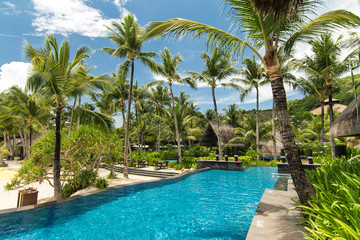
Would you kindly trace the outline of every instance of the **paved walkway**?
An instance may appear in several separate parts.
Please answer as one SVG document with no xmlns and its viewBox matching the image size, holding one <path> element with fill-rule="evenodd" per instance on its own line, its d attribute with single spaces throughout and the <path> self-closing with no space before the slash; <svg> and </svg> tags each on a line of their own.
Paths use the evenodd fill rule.
<svg viewBox="0 0 360 240">
<path fill-rule="evenodd" d="M 303 235 L 300 231 L 305 232 L 304 226 L 297 225 L 300 221 L 301 215 L 299 210 L 286 210 L 297 205 L 290 199 L 297 199 L 297 193 L 293 190 L 285 191 L 271 190 L 267 189 L 264 193 L 258 207 L 247 236 L 246 240 L 299 240 L 305 239 Z"/>
</svg>

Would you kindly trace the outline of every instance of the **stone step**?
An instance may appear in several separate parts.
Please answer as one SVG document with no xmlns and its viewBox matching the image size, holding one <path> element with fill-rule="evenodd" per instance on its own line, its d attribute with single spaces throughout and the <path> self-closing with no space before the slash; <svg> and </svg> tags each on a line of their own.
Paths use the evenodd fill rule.
<svg viewBox="0 0 360 240">
<path fill-rule="evenodd" d="M 129 174 L 145 176 L 152 177 L 163 178 L 167 178 L 172 177 L 178 175 L 178 173 L 176 172 L 167 172 L 155 171 L 140 169 L 132 168 L 128 168 L 128 170 Z M 124 167 L 114 166 L 114 171 L 116 172 L 123 173 L 124 171 Z M 109 170 L 111 170 L 111 165 L 105 164 L 101 164 L 100 167 Z"/>
</svg>

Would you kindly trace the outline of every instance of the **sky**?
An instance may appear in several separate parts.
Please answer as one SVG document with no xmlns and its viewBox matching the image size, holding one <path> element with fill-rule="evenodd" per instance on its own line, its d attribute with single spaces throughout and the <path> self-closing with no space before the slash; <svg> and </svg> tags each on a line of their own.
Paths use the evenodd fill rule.
<svg viewBox="0 0 360 240">
<path fill-rule="evenodd" d="M 35 48 L 40 47 L 44 41 L 44 35 L 48 33 L 54 33 L 59 43 L 65 39 L 69 40 L 73 57 L 77 48 L 84 45 L 92 49 L 91 57 L 85 60 L 89 66 L 97 66 L 89 74 L 96 75 L 115 72 L 121 60 L 111 57 L 105 53 L 94 51 L 107 47 L 115 47 L 107 37 L 109 33 L 104 25 L 111 26 L 111 21 L 118 21 L 129 13 L 133 14 L 140 25 L 145 27 L 151 21 L 163 21 L 173 18 L 183 18 L 207 24 L 227 31 L 231 30 L 231 22 L 228 18 L 228 12 L 221 7 L 221 1 L 217 0 L 70 0 L 0 0 L 0 93 L 14 85 L 24 87 L 30 66 L 24 55 L 24 46 L 25 40 Z M 181 76 L 185 76 L 184 70 L 201 72 L 203 68 L 203 63 L 200 58 L 201 53 L 207 51 L 204 39 L 196 39 L 186 38 L 179 40 L 166 39 L 154 40 L 145 43 L 142 51 L 151 51 L 158 52 L 167 47 L 174 56 L 178 53 L 182 56 L 183 61 L 180 65 L 179 72 Z M 223 109 L 234 103 L 238 104 L 241 109 L 255 109 L 256 96 L 253 90 L 244 101 L 240 102 L 239 92 L 218 87 L 215 92 L 219 110 Z M 185 91 L 199 108 L 202 112 L 213 107 L 211 89 L 202 83 L 195 91 L 185 86 L 178 85 L 174 86 L 174 94 L 178 96 L 180 91 Z M 320 12 L 338 9 L 347 9 L 360 16 L 360 0 L 327 0 L 324 7 Z M 139 62 L 135 63 L 135 78 L 142 85 L 162 78 L 153 73 Z M 271 86 L 260 87 L 260 109 L 268 109 L 272 108 L 272 97 Z M 286 86 L 288 100 L 302 98 L 303 95 Z M 301 50 L 297 52 L 296 56 L 300 57 L 311 48 L 307 45 L 302 43 Z M 242 32 L 236 35 L 243 38 Z M 247 57 L 251 57 L 251 53 L 247 53 Z M 158 63 L 161 59 L 155 59 Z"/>
</svg>

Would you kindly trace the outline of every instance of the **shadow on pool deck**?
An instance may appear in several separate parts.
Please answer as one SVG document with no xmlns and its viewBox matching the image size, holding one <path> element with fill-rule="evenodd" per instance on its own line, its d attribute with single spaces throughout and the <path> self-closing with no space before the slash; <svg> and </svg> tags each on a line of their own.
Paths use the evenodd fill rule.
<svg viewBox="0 0 360 240">
<path fill-rule="evenodd" d="M 247 240 L 294 240 L 305 239 L 301 232 L 306 232 L 304 226 L 298 225 L 301 220 L 301 215 L 300 210 L 287 210 L 297 205 L 290 199 L 297 199 L 297 194 L 290 186 L 288 191 L 271 190 L 267 189 L 264 193 L 259 204 L 246 239 Z"/>
</svg>

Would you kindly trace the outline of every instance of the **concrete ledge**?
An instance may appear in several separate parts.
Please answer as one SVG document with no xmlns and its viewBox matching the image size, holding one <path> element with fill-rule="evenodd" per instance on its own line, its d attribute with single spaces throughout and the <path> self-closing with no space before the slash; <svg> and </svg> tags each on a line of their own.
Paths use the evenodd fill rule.
<svg viewBox="0 0 360 240">
<path fill-rule="evenodd" d="M 290 172 L 289 168 L 288 163 L 277 163 L 278 169 L 278 173 L 281 173 L 290 174 Z M 322 165 L 320 164 L 309 164 L 303 163 L 305 164 L 302 164 L 304 169 L 306 170 L 310 170 L 311 171 Z"/>
<path fill-rule="evenodd" d="M 241 161 L 239 162 L 229 161 L 225 161 L 207 160 L 197 160 L 197 169 L 212 168 L 210 169 L 221 170 L 242 171 L 243 170 L 243 166 Z"/>
<path fill-rule="evenodd" d="M 259 204 L 247 236 L 246 240 L 294 240 L 305 239 L 301 231 L 306 232 L 304 226 L 298 225 L 301 220 L 301 215 L 300 210 L 287 210 L 297 205 L 290 199 L 297 199 L 297 195 L 294 190 L 288 191 L 279 191 L 266 189 Z"/>
</svg>

